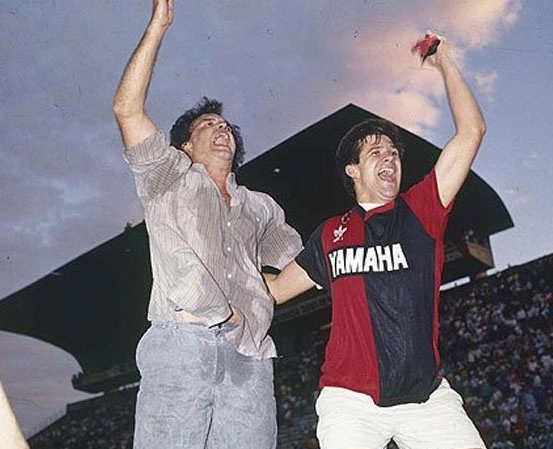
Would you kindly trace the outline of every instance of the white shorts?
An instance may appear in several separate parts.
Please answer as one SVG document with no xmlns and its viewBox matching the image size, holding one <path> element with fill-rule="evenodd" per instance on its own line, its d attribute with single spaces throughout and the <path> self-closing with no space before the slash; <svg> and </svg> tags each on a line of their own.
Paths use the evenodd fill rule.
<svg viewBox="0 0 553 449">
<path fill-rule="evenodd" d="M 343 388 L 333 387 L 323 387 L 316 404 L 316 410 L 319 417 L 317 433 L 321 449 L 383 449 L 392 438 L 400 449 L 451 449 L 486 448 L 476 428 L 464 410 L 462 397 L 451 388 L 447 380 L 443 379 L 440 385 L 430 396 L 426 402 L 403 404 L 387 407 L 376 406 L 371 396 Z"/>
</svg>

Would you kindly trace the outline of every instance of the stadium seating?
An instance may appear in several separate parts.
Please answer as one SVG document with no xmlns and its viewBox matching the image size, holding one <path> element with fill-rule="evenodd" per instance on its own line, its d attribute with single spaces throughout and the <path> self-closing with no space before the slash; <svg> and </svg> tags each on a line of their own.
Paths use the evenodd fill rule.
<svg viewBox="0 0 553 449">
<path fill-rule="evenodd" d="M 553 255 L 441 292 L 441 347 L 445 374 L 456 389 L 463 395 L 468 412 L 477 425 L 490 449 L 552 449 L 553 444 Z M 304 333 L 296 339 L 302 343 L 294 355 L 279 358 L 275 361 L 276 391 L 278 409 L 279 435 L 278 449 L 316 449 L 314 403 L 317 393 L 318 374 L 328 336 L 328 328 L 312 330 L 298 325 L 298 332 Z M 109 393 L 99 398 L 69 406 L 66 415 L 29 440 L 32 449 L 125 449 L 132 448 L 133 416 L 136 391 L 135 387 Z"/>
</svg>

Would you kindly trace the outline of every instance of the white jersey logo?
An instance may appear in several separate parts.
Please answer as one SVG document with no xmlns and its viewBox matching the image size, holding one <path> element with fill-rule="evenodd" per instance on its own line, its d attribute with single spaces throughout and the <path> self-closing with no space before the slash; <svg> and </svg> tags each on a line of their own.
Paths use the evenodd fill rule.
<svg viewBox="0 0 553 449">
<path fill-rule="evenodd" d="M 334 238 L 333 243 L 336 243 L 343 240 L 343 236 L 347 230 L 348 228 L 341 225 L 338 228 L 333 231 Z"/>
<path fill-rule="evenodd" d="M 350 274 L 376 272 L 387 272 L 396 271 L 409 268 L 408 262 L 400 243 L 396 243 L 391 245 L 368 247 L 350 247 L 337 249 L 329 253 L 328 255 L 332 270 L 332 278 L 335 279 L 341 275 Z"/>
</svg>

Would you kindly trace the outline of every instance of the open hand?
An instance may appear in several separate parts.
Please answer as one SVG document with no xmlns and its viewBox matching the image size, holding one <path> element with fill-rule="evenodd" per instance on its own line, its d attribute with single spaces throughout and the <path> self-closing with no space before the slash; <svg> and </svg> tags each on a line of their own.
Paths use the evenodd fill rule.
<svg viewBox="0 0 553 449">
<path fill-rule="evenodd" d="M 232 314 L 229 320 L 228 321 L 229 324 L 236 326 L 240 326 L 244 320 L 244 318 L 240 310 L 233 306 L 231 306 Z"/>
</svg>

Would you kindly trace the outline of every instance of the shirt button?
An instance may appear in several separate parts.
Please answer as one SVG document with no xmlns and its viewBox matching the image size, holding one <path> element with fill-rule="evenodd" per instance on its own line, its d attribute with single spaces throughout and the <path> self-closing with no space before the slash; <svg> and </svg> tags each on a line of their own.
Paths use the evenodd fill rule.
<svg viewBox="0 0 553 449">
<path fill-rule="evenodd" d="M 231 252 L 231 247 L 228 247 L 226 248 L 227 252 Z"/>
<path fill-rule="evenodd" d="M 231 226 L 231 222 L 229 221 L 226 222 L 227 227 L 230 227 Z"/>
<path fill-rule="evenodd" d="M 227 276 L 228 279 L 231 279 L 232 278 L 232 274 L 228 273 Z"/>
</svg>

